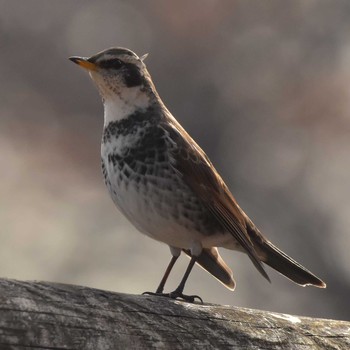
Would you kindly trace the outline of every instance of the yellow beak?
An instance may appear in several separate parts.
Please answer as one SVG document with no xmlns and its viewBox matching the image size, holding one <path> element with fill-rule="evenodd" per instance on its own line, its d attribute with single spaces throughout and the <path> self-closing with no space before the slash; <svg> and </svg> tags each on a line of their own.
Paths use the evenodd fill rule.
<svg viewBox="0 0 350 350">
<path fill-rule="evenodd" d="M 75 63 L 82 67 L 82 68 L 86 69 L 90 71 L 96 71 L 97 69 L 97 65 L 93 63 L 88 61 L 88 58 L 81 57 L 75 56 L 71 56 L 73 57 L 69 57 L 69 61 L 70 60 Z"/>
</svg>

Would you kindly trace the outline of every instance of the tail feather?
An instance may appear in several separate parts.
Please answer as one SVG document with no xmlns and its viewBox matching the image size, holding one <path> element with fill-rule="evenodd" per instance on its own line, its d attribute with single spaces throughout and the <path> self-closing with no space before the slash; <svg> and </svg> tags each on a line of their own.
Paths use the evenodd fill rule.
<svg viewBox="0 0 350 350">
<path fill-rule="evenodd" d="M 261 255 L 261 260 L 268 265 L 279 272 L 286 277 L 298 284 L 302 286 L 312 285 L 316 287 L 322 288 L 326 288 L 326 284 L 324 282 L 303 266 L 297 262 L 267 240 L 265 240 L 261 243 L 259 243 L 258 254 Z"/>
<path fill-rule="evenodd" d="M 228 267 L 221 257 L 216 247 L 211 247 L 213 248 L 207 249 L 208 248 L 203 249 L 201 255 L 197 259 L 196 263 L 200 265 L 204 269 L 211 274 L 230 290 L 235 290 L 235 282 L 233 276 L 232 270 Z M 191 256 L 190 251 L 184 249 L 183 251 L 189 256 Z"/>
</svg>

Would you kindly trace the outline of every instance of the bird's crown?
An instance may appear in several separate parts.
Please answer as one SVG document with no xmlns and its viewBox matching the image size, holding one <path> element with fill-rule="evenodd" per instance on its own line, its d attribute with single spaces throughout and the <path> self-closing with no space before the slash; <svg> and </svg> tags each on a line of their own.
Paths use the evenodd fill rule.
<svg viewBox="0 0 350 350">
<path fill-rule="evenodd" d="M 95 64 L 99 67 L 103 69 L 117 69 L 121 68 L 123 64 L 131 64 L 140 65 L 142 61 L 146 58 L 146 55 L 142 56 L 141 58 L 134 53 L 134 52 L 130 50 L 125 48 L 118 47 L 116 48 L 111 48 L 100 52 L 87 59 L 88 61 Z"/>
</svg>

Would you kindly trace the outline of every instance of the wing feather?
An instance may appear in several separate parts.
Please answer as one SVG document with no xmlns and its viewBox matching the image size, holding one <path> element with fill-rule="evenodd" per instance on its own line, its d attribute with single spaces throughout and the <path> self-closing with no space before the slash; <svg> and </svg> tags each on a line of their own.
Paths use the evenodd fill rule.
<svg viewBox="0 0 350 350">
<path fill-rule="evenodd" d="M 260 260 L 246 229 L 246 216 L 235 200 L 228 188 L 225 184 L 204 152 L 177 122 L 173 118 L 170 124 L 166 123 L 162 126 L 165 130 L 175 146 L 171 150 L 174 161 L 174 167 L 180 174 L 191 189 L 198 197 L 218 221 L 238 242 L 248 255 L 259 272 L 269 281 L 270 280 Z"/>
</svg>

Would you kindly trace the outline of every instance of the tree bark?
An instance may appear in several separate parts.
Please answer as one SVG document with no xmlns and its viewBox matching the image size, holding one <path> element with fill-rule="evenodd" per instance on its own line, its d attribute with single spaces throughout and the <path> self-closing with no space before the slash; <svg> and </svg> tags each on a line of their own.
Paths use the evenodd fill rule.
<svg viewBox="0 0 350 350">
<path fill-rule="evenodd" d="M 114 293 L 85 287 L 44 282 L 25 282 L 13 280 L 0 279 L 0 349 L 104 349 L 224 349 L 350 349 L 350 322 L 302 317 L 257 310 L 209 304 L 191 304 L 160 297 Z"/>
</svg>

